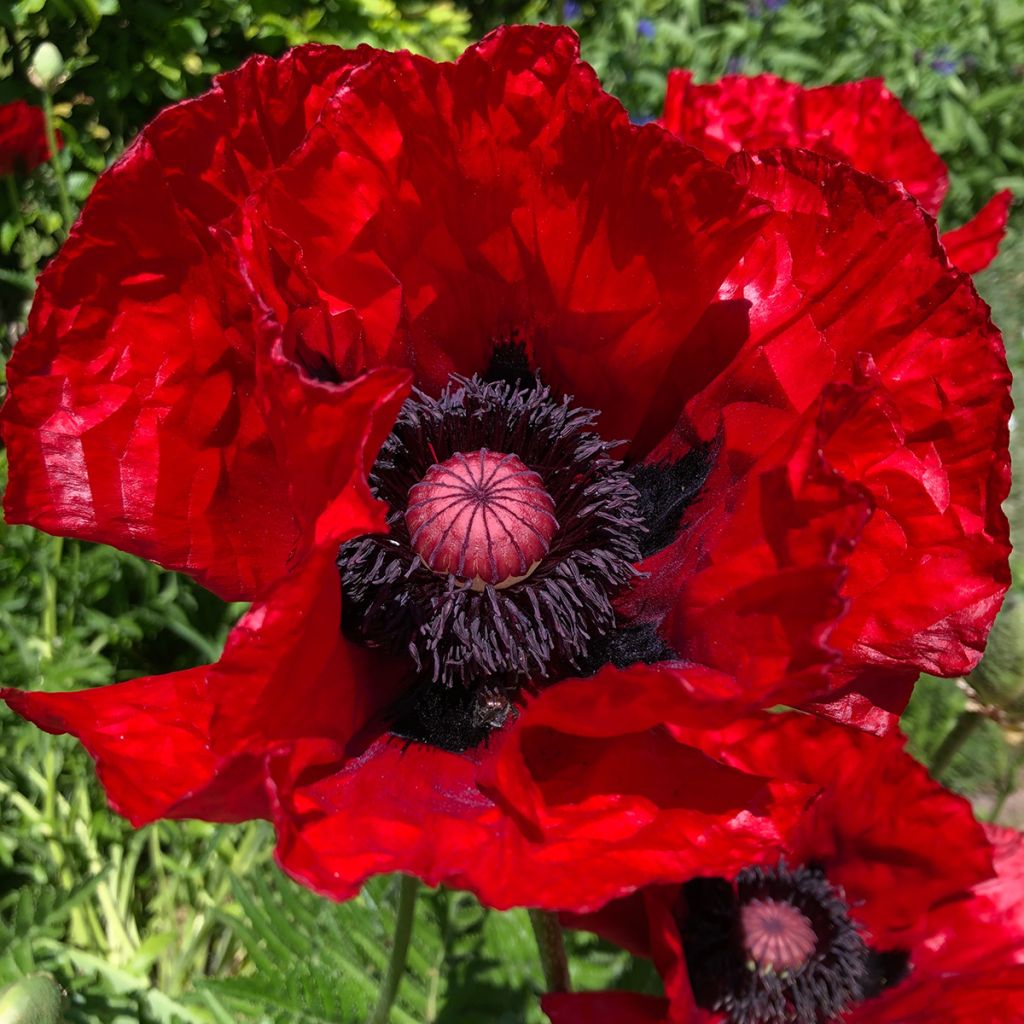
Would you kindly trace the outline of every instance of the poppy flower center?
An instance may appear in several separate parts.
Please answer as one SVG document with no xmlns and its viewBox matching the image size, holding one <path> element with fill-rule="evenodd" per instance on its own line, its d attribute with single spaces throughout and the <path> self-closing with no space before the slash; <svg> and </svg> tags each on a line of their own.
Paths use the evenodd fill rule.
<svg viewBox="0 0 1024 1024">
<path fill-rule="evenodd" d="M 619 622 L 612 599 L 638 575 L 634 564 L 672 540 L 685 505 L 695 495 L 711 467 L 703 447 L 671 465 L 626 465 L 612 453 L 622 443 L 605 441 L 595 430 L 598 412 L 575 405 L 570 396 L 557 397 L 528 366 L 522 345 L 497 345 L 486 378 L 453 376 L 438 398 L 418 391 L 406 402 L 369 475 L 370 490 L 389 505 L 387 534 L 362 536 L 341 546 L 338 557 L 343 593 L 342 629 L 354 642 L 409 656 L 410 682 L 406 698 L 390 714 L 392 734 L 458 752 L 477 745 L 515 714 L 520 693 L 571 675 L 590 675 L 606 663 L 656 662 L 673 657 L 652 623 Z"/>
<path fill-rule="evenodd" d="M 685 884 L 676 913 L 694 995 L 701 1007 L 725 1014 L 728 1024 L 823 1024 L 837 1020 L 853 1005 L 872 994 L 872 955 L 850 917 L 844 894 L 815 866 L 792 869 L 781 863 L 775 868 L 747 868 L 733 881 L 721 878 L 700 878 Z"/>
<path fill-rule="evenodd" d="M 547 553 L 558 525 L 554 503 L 538 473 L 526 467 L 516 455 L 497 453 L 482 449 L 467 455 L 461 452 L 429 468 L 421 481 L 410 489 L 405 518 L 412 549 L 434 573 L 455 575 L 480 592 L 489 584 L 501 590 L 529 577 Z"/>
</svg>

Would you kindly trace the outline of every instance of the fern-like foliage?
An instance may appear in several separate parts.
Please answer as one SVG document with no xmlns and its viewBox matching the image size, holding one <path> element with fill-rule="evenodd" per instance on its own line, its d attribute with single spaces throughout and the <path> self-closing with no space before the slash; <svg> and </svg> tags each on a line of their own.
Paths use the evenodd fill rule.
<svg viewBox="0 0 1024 1024">
<path fill-rule="evenodd" d="M 340 904 L 326 901 L 275 872 L 264 869 L 234 883 L 235 902 L 221 912 L 221 920 L 244 949 L 246 968 L 238 977 L 203 982 L 196 998 L 213 1013 L 218 1024 L 362 1024 L 371 1011 L 387 966 L 395 924 L 399 883 L 396 877 L 372 880 L 355 900 Z M 546 1020 L 538 1006 L 543 980 L 526 911 L 498 913 L 483 909 L 471 895 L 442 889 L 420 891 L 406 970 L 391 1017 L 392 1024 L 541 1024 Z M 653 969 L 637 968 L 629 956 L 590 935 L 568 936 L 577 983 L 583 988 L 616 987 L 657 990 Z"/>
</svg>

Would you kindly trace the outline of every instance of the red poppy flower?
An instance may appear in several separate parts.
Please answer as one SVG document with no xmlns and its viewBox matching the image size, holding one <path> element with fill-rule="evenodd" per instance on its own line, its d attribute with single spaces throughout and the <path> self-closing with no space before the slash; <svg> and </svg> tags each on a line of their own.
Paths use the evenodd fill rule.
<svg viewBox="0 0 1024 1024">
<path fill-rule="evenodd" d="M 283 865 L 321 890 L 347 897 L 372 872 L 400 869 L 472 889 L 493 905 L 592 906 L 700 858 L 695 838 L 723 834 L 722 857 L 765 824 L 762 779 L 685 751 L 678 776 L 646 771 L 664 722 L 713 722 L 739 708 L 797 702 L 884 727 L 920 670 L 962 673 L 976 661 L 1005 587 L 1008 377 L 1000 339 L 970 283 L 941 259 L 932 225 L 899 190 L 808 154 L 781 153 L 718 168 L 657 126 L 634 127 L 581 61 L 569 30 L 501 29 L 449 66 L 404 54 L 303 47 L 279 61 L 254 59 L 202 97 L 164 112 L 98 184 L 65 248 L 43 274 L 28 333 L 12 359 L 2 425 L 11 460 L 8 519 L 115 545 L 192 575 L 224 597 L 256 599 L 216 665 L 76 694 L 6 694 L 10 705 L 48 730 L 76 733 L 93 753 L 114 805 L 138 823 L 162 816 L 273 817 Z"/>
<path fill-rule="evenodd" d="M 50 158 L 49 149 L 45 134 L 43 110 L 20 100 L 0 105 L 0 175 L 12 174 L 16 171 L 27 173 Z M 58 134 L 58 149 L 62 143 Z"/>
<path fill-rule="evenodd" d="M 689 71 L 676 71 L 670 74 L 662 124 L 721 164 L 731 153 L 742 150 L 754 151 L 782 146 L 803 148 L 850 163 L 856 168 L 880 179 L 900 181 L 931 215 L 936 217 L 948 187 L 948 171 L 913 118 L 879 78 L 809 89 L 771 75 L 727 76 L 712 84 L 696 85 Z M 949 259 L 964 272 L 975 273 L 994 260 L 1005 231 L 1013 195 L 1007 189 L 994 196 L 970 222 L 941 236 Z"/>
<path fill-rule="evenodd" d="M 969 1021 L 1024 1021 L 1024 920 L 1020 900 L 1024 838 L 1011 830 L 990 828 L 987 840 L 965 801 L 942 790 L 901 749 L 895 737 L 879 738 L 807 718 L 741 723 L 722 732 L 716 756 L 787 779 L 820 781 L 803 814 L 778 823 L 780 839 L 769 839 L 745 868 L 734 874 L 709 861 L 704 871 L 674 886 L 651 887 L 574 923 L 591 928 L 654 960 L 666 986 L 666 1000 L 619 993 L 547 997 L 544 1004 L 554 1024 L 610 1019 L 685 1024 L 965 1024 Z"/>
</svg>

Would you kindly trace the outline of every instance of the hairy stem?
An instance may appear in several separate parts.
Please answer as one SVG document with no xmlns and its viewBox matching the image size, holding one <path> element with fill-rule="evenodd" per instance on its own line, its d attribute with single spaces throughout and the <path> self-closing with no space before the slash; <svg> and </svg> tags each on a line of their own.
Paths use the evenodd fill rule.
<svg viewBox="0 0 1024 1024">
<path fill-rule="evenodd" d="M 976 731 L 984 720 L 983 716 L 974 711 L 964 710 L 960 715 L 952 729 L 943 740 L 931 758 L 929 766 L 931 774 L 935 779 L 940 779 L 950 765 L 954 757 L 964 744 Z"/>
<path fill-rule="evenodd" d="M 1007 801 L 1017 790 L 1017 782 L 1018 776 L 1024 764 L 1024 751 L 1012 757 L 1006 775 L 999 786 L 995 802 L 984 820 L 994 823 L 998 822 Z"/>
<path fill-rule="evenodd" d="M 535 936 L 546 984 L 547 992 L 568 992 L 571 988 L 568 964 L 561 928 L 556 913 L 531 908 L 529 916 Z"/>
<path fill-rule="evenodd" d="M 407 955 L 413 927 L 416 899 L 419 883 L 413 876 L 402 875 L 394 940 L 387 970 L 377 1002 L 366 1024 L 387 1024 L 405 967 Z"/>
<path fill-rule="evenodd" d="M 47 643 L 48 656 L 52 659 L 54 643 L 59 631 L 58 610 L 58 580 L 64 545 L 64 538 L 54 537 L 51 544 L 52 564 L 44 564 L 43 575 L 44 604 L 42 618 L 42 634 Z"/>
<path fill-rule="evenodd" d="M 66 237 L 73 223 L 74 217 L 68 193 L 66 180 L 58 149 L 56 131 L 54 125 L 54 114 L 52 98 L 48 90 L 43 90 L 42 95 L 44 111 L 44 126 L 50 154 L 50 160 L 56 180 L 63 224 L 63 236 Z"/>
<path fill-rule="evenodd" d="M 21 203 L 16 184 L 14 174 L 10 173 L 5 176 L 8 199 L 11 209 L 11 218 L 16 230 L 16 238 L 12 244 L 12 252 L 19 257 L 19 264 L 21 266 L 24 242 L 25 224 L 21 209 Z"/>
</svg>

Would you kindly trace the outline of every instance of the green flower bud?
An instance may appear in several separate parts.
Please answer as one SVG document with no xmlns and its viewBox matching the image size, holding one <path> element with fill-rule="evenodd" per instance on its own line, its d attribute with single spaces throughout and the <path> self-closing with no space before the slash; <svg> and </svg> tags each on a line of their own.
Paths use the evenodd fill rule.
<svg viewBox="0 0 1024 1024">
<path fill-rule="evenodd" d="M 32 59 L 28 73 L 29 80 L 35 87 L 48 92 L 54 91 L 62 82 L 65 67 L 62 55 L 57 47 L 49 42 L 43 42 L 36 49 Z"/>
<path fill-rule="evenodd" d="M 0 1024 L 60 1024 L 63 1020 L 62 1008 L 64 1003 L 64 992 L 50 976 L 36 975 L 24 978 L 7 987 L 0 995 Z"/>
<path fill-rule="evenodd" d="M 1015 715 L 1024 713 L 1024 599 L 1010 593 L 992 629 L 984 658 L 967 680 L 982 702 Z"/>
</svg>

